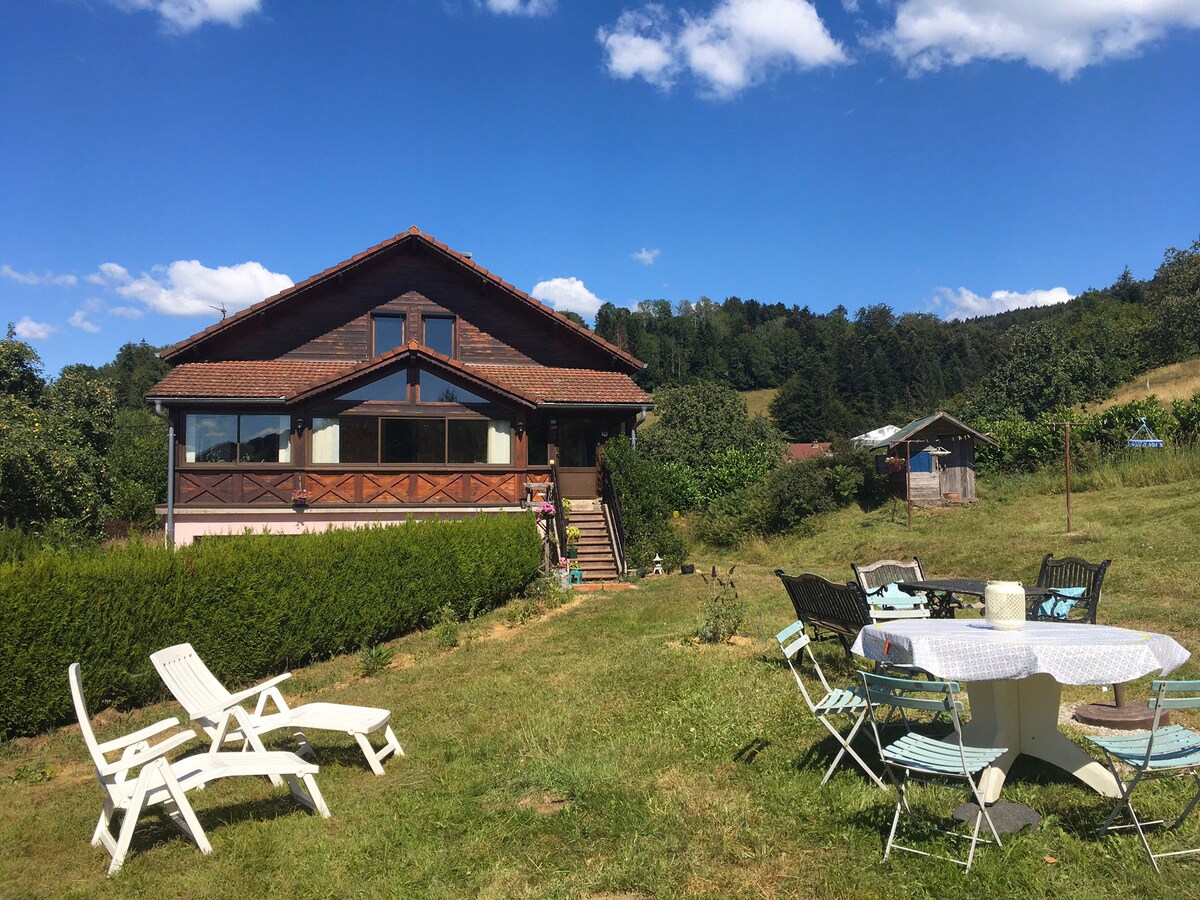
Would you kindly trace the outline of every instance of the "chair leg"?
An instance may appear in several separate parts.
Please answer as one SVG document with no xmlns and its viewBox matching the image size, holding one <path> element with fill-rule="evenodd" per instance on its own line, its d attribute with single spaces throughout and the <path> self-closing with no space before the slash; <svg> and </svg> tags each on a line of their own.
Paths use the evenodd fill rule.
<svg viewBox="0 0 1200 900">
<path fill-rule="evenodd" d="M 294 775 L 287 775 L 286 779 L 292 794 L 297 801 L 320 814 L 324 818 L 330 818 L 331 814 L 316 783 L 315 778 L 311 775 L 298 776 Z"/>
<path fill-rule="evenodd" d="M 893 821 L 890 829 L 883 856 L 883 861 L 887 860 L 893 846 L 902 808 L 907 809 L 907 802 L 905 796 L 905 785 L 907 781 L 907 772 L 904 776 L 898 783 L 892 777 L 898 792 L 898 797 L 893 817 Z M 891 775 L 890 768 L 889 775 Z"/>
<path fill-rule="evenodd" d="M 125 811 L 120 832 L 112 852 L 112 859 L 107 873 L 111 876 L 121 869 L 130 846 L 137 822 L 143 808 L 152 772 L 159 771 L 165 766 L 165 760 L 160 760 L 143 768 L 137 780 L 133 794 Z"/>
<path fill-rule="evenodd" d="M 111 824 L 115 809 L 110 799 L 106 797 L 104 804 L 91 840 L 91 847 L 99 846 L 102 842 L 104 836 L 108 836 L 112 841 L 111 828 Z"/>
<path fill-rule="evenodd" d="M 887 787 L 884 783 L 868 764 L 864 761 L 852 747 L 851 744 L 857 732 L 865 720 L 866 713 L 864 710 L 859 716 L 847 735 L 843 736 L 828 720 L 826 716 L 817 716 L 820 720 L 840 744 L 841 748 L 827 770 L 821 783 L 822 787 L 829 781 L 844 754 L 849 754 L 856 762 L 865 774 L 881 789 L 886 791 Z"/>
<path fill-rule="evenodd" d="M 405 752 L 395 735 L 390 725 L 385 727 L 385 737 L 393 752 L 399 756 L 404 756 Z"/>
<path fill-rule="evenodd" d="M 356 732 L 354 736 L 362 751 L 373 773 L 379 777 L 385 774 L 380 761 L 380 753 L 374 750 L 367 736 L 360 732 Z M 385 747 L 383 752 L 386 753 L 389 748 Z"/>
<path fill-rule="evenodd" d="M 303 731 L 297 730 L 294 735 L 299 747 L 297 753 L 312 760 L 316 760 L 316 754 L 314 749 L 309 741 Z"/>
<path fill-rule="evenodd" d="M 177 813 L 182 820 L 181 827 L 194 841 L 202 853 L 207 855 L 212 853 L 212 847 L 184 791 L 170 766 L 166 765 L 163 769 L 163 777 Z"/>
</svg>

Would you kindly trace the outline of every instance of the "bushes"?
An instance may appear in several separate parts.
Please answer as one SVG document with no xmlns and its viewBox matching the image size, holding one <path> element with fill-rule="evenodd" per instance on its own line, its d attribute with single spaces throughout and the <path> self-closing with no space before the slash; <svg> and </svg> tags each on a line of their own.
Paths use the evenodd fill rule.
<svg viewBox="0 0 1200 900">
<path fill-rule="evenodd" d="M 833 457 L 782 463 L 758 482 L 715 503 L 708 512 L 697 517 L 695 527 L 696 535 L 706 543 L 719 547 L 735 547 L 752 534 L 765 536 L 809 527 L 810 517 L 831 511 L 856 501 L 868 507 L 880 501 L 884 490 L 881 478 L 875 474 L 873 460 L 869 454 L 846 447 L 837 449 Z"/>
<path fill-rule="evenodd" d="M 626 559 L 630 568 L 649 567 L 655 554 L 661 555 L 667 570 L 677 568 L 685 557 L 686 544 L 671 522 L 677 509 L 678 469 L 650 460 L 635 449 L 627 437 L 619 436 L 611 439 L 604 445 L 603 458 L 611 473 L 615 490 L 620 500 L 626 540 Z"/>
<path fill-rule="evenodd" d="M 529 516 L 480 516 L 460 522 L 411 522 L 402 526 L 290 536 L 247 535 L 206 540 L 176 552 L 138 544 L 107 552 L 45 551 L 0 569 L 0 738 L 32 733 L 73 717 L 65 674 L 70 662 L 81 662 L 92 708 L 104 703 L 130 705 L 152 701 L 163 693 L 149 660 L 151 651 L 189 640 L 221 681 L 232 687 L 306 660 L 365 647 L 432 622 L 444 606 L 463 619 L 508 600 L 535 577 L 541 558 L 540 540 Z"/>
</svg>

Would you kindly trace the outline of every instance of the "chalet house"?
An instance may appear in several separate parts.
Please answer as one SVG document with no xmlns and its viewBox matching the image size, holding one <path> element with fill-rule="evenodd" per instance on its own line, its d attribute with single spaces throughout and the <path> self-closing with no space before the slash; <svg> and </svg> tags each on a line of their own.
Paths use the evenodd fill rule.
<svg viewBox="0 0 1200 900">
<path fill-rule="evenodd" d="M 414 227 L 161 351 L 173 368 L 146 398 L 167 411 L 176 434 L 172 509 L 175 543 L 187 543 L 199 536 L 253 530 L 285 533 L 427 517 L 521 510 L 547 484 L 580 507 L 601 506 L 596 451 L 610 435 L 632 432 L 653 401 L 631 378 L 644 364 Z"/>
</svg>

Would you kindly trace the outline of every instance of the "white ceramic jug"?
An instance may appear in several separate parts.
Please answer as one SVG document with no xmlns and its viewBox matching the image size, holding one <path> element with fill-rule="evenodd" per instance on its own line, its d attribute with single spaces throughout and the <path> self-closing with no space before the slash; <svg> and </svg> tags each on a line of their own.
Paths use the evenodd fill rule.
<svg viewBox="0 0 1200 900">
<path fill-rule="evenodd" d="M 1022 628 L 1026 621 L 1025 592 L 1020 582 L 989 581 L 986 586 L 984 599 L 986 620 L 989 626 L 998 630 L 1016 630 Z"/>
</svg>

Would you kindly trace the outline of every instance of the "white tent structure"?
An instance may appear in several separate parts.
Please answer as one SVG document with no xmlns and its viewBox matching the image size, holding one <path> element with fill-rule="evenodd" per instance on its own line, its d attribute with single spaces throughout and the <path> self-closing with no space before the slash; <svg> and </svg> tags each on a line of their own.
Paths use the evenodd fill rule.
<svg viewBox="0 0 1200 900">
<path fill-rule="evenodd" d="M 872 448 L 884 443 L 901 429 L 893 425 L 886 425 L 861 435 L 856 436 L 851 439 L 852 446 L 859 448 Z"/>
</svg>

